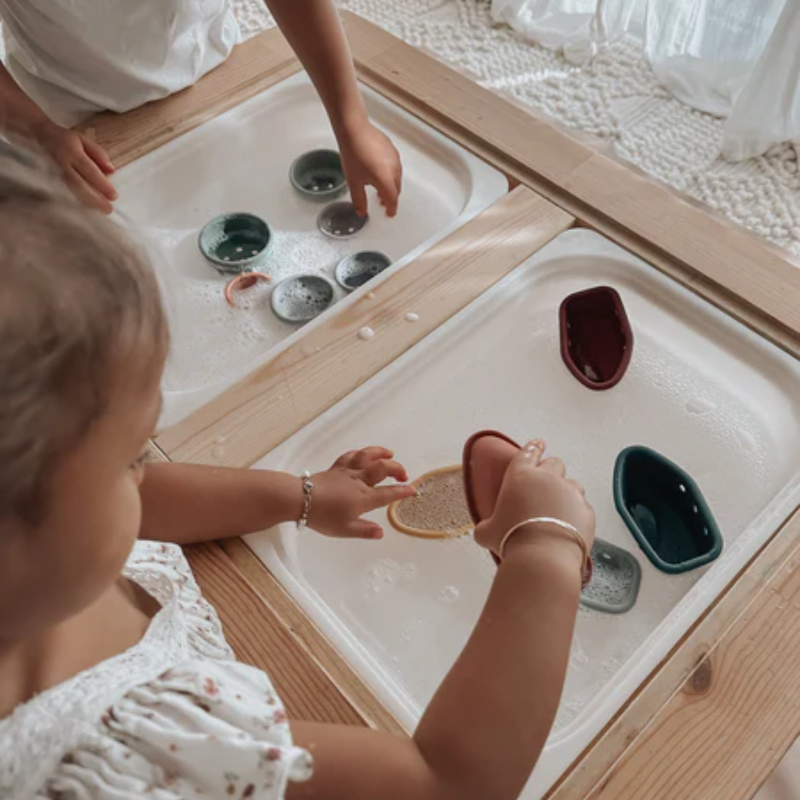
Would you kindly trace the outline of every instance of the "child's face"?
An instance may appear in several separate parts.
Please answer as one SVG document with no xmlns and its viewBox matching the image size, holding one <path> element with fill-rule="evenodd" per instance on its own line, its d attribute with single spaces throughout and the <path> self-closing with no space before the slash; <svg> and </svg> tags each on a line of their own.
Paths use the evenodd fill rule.
<svg viewBox="0 0 800 800">
<path fill-rule="evenodd" d="M 163 364 L 141 370 L 129 370 L 130 363 L 121 366 L 112 389 L 106 413 L 96 421 L 80 444 L 64 456 L 54 472 L 47 496 L 46 514 L 36 529 L 20 532 L 18 538 L 23 547 L 17 549 L 13 564 L 0 565 L 0 586 L 13 587 L 13 592 L 0 591 L 0 637 L 25 637 L 72 616 L 100 597 L 118 577 L 138 535 L 141 518 L 139 487 L 143 478 L 143 452 L 157 422 L 161 405 L 160 380 Z M 130 378 L 131 373 L 145 376 L 136 380 Z"/>
</svg>

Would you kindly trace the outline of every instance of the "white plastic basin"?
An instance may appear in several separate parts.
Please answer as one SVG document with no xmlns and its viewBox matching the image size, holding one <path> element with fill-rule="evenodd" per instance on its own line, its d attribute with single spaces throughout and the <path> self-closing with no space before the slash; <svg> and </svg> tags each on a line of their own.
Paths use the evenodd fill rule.
<svg viewBox="0 0 800 800">
<path fill-rule="evenodd" d="M 598 535 L 635 553 L 644 571 L 638 603 L 620 617 L 580 610 L 567 682 L 556 726 L 524 797 L 540 798 L 800 500 L 800 364 L 642 262 L 591 231 L 566 232 L 416 346 L 256 464 L 295 472 L 325 468 L 343 451 L 374 443 L 393 447 L 412 476 L 459 461 L 462 444 L 471 433 L 484 428 L 497 428 L 520 440 L 542 435 L 585 487 L 598 515 Z M 299 536 L 291 525 L 248 538 L 249 545 L 401 721 L 412 727 L 467 638 L 484 602 L 494 569 L 487 555 L 468 538 L 447 542 L 420 541 L 392 531 L 383 511 L 372 516 L 387 527 L 387 537 L 378 543 L 332 541 L 307 531 Z M 612 475 L 617 453 L 633 443 L 650 446 L 683 467 L 698 482 L 722 530 L 726 546 L 720 559 L 705 569 L 675 577 L 658 572 L 643 555 L 613 506 Z M 635 336 L 633 359 L 623 382 L 609 392 L 595 393 L 580 385 L 564 367 L 559 353 L 558 306 L 567 294 L 597 285 L 615 286 L 625 303 Z"/>
<path fill-rule="evenodd" d="M 370 193 L 371 220 L 362 232 L 345 242 L 325 238 L 316 228 L 316 216 L 324 205 L 299 198 L 289 183 L 288 172 L 293 159 L 308 150 L 336 146 L 325 112 L 308 78 L 302 73 L 277 85 L 120 170 L 114 181 L 120 193 L 117 216 L 152 246 L 167 297 L 173 337 L 172 355 L 164 382 L 165 404 L 162 427 L 175 423 L 244 376 L 286 344 L 301 329 L 278 320 L 269 309 L 269 287 L 259 283 L 247 310 L 229 308 L 222 295 L 225 282 L 198 251 L 197 238 L 202 225 L 224 212 L 246 211 L 264 218 L 276 236 L 264 267 L 274 281 L 291 274 L 321 272 L 332 278 L 334 266 L 344 255 L 361 250 L 380 250 L 395 263 L 378 281 L 491 204 L 508 190 L 506 178 L 458 146 L 370 90 L 363 89 L 372 120 L 392 138 L 404 163 L 403 195 L 399 213 L 392 221 L 385 217 L 374 194 Z"/>
</svg>

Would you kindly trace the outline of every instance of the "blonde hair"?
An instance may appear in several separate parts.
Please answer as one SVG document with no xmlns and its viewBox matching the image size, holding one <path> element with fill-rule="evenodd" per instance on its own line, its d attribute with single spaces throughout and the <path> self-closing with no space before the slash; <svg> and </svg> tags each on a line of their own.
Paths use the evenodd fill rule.
<svg viewBox="0 0 800 800">
<path fill-rule="evenodd" d="M 146 258 L 109 219 L 80 205 L 40 158 L 0 139 L 0 518 L 12 514 L 33 522 L 42 514 L 47 477 L 59 456 L 77 444 L 105 408 L 114 370 L 145 342 L 160 366 L 167 344 L 167 326 L 156 279 Z"/>
</svg>

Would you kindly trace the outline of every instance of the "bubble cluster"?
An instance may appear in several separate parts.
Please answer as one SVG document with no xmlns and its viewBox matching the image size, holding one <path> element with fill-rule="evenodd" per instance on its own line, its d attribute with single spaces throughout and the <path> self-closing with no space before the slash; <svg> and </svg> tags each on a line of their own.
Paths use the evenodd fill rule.
<svg viewBox="0 0 800 800">
<path fill-rule="evenodd" d="M 455 603 L 460 597 L 460 593 L 457 587 L 453 586 L 445 586 L 438 594 L 438 599 L 445 603 Z"/>
<path fill-rule="evenodd" d="M 191 391 L 238 377 L 250 369 L 270 348 L 295 331 L 296 327 L 277 318 L 270 307 L 270 299 L 274 286 L 285 278 L 305 274 L 318 274 L 331 279 L 336 264 L 354 247 L 325 237 L 317 231 L 301 232 L 275 232 L 270 251 L 251 268 L 271 276 L 271 282 L 259 281 L 252 287 L 235 293 L 236 308 L 232 308 L 225 302 L 224 289 L 228 278 L 221 276 L 201 257 L 194 240 L 196 233 L 167 229 L 149 229 L 146 234 L 150 244 L 161 252 L 191 252 L 198 261 L 165 263 L 159 272 L 169 273 L 160 276 L 164 284 L 172 337 L 171 353 L 164 381 L 164 390 L 168 392 Z M 337 300 L 345 293 L 336 287 L 333 300 Z"/>
<path fill-rule="evenodd" d="M 276 313 L 283 318 L 290 321 L 307 321 L 317 316 L 325 310 L 334 300 L 334 290 L 331 284 L 312 275 L 293 278 L 273 289 L 272 306 Z"/>
<path fill-rule="evenodd" d="M 395 586 L 400 583 L 409 583 L 414 581 L 418 575 L 419 569 L 415 563 L 411 562 L 402 563 L 393 559 L 385 558 L 372 565 L 368 570 L 366 576 L 366 584 L 364 596 L 368 603 L 374 602 L 382 591 Z"/>
</svg>

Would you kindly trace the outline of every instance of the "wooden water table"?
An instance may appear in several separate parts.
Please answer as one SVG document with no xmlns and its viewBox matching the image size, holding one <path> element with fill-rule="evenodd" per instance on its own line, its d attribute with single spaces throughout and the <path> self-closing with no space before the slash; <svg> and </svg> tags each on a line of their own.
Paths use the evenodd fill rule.
<svg viewBox="0 0 800 800">
<path fill-rule="evenodd" d="M 238 467 L 248 467 L 386 366 L 560 234 L 574 226 L 596 230 L 796 358 L 800 358 L 800 272 L 785 254 L 584 142 L 357 17 L 343 15 L 360 80 L 506 174 L 513 188 L 494 204 L 392 276 L 374 304 L 354 304 L 308 333 L 314 356 L 293 345 L 183 421 L 163 432 L 152 445 L 153 458 Z M 772 536 L 547 793 L 554 800 L 743 800 L 752 796 L 800 733 L 800 546 L 800 514 L 797 509 L 773 531 Z M 369 726 L 401 733 L 402 726 L 244 543 L 234 540 L 191 548 L 187 554 L 204 593 L 217 608 L 237 657 L 267 670 L 294 717 Z M 106 148 L 118 167 L 130 163 L 298 72 L 300 65 L 279 33 L 272 29 L 238 47 L 228 62 L 187 91 L 123 115 L 101 114 L 82 127 Z M 356 330 L 380 321 L 385 325 L 379 346 L 357 347 Z M 420 315 L 416 325 L 389 322 L 412 306 Z M 421 293 L 418 278 L 424 277 L 446 291 Z M 212 451 L 220 436 L 225 436 L 224 457 Z M 277 402 L 288 386 L 293 402 Z"/>
</svg>

